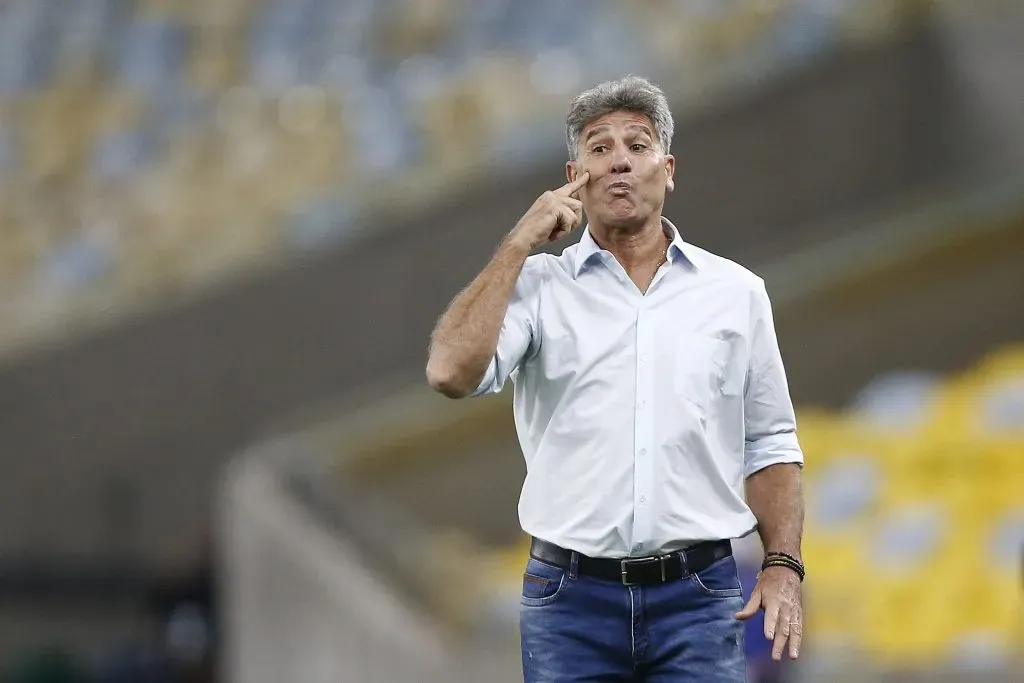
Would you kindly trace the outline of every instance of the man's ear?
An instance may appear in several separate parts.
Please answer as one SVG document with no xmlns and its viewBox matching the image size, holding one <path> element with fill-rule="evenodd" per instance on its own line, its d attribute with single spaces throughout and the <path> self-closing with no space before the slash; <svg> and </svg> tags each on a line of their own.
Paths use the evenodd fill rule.
<svg viewBox="0 0 1024 683">
<path fill-rule="evenodd" d="M 578 169 L 577 162 L 573 161 L 568 161 L 566 164 L 566 174 L 567 182 L 571 183 L 575 181 L 578 173 Z"/>
<path fill-rule="evenodd" d="M 667 180 L 666 186 L 668 191 L 670 192 L 674 190 L 674 183 L 675 161 L 674 156 L 670 155 L 666 155 L 665 162 L 666 166 Z"/>
</svg>

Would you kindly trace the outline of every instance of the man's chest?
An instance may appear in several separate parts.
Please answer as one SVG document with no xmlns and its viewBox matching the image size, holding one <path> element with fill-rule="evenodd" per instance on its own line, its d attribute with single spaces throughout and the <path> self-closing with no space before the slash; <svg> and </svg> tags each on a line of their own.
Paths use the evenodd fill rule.
<svg viewBox="0 0 1024 683">
<path fill-rule="evenodd" d="M 672 387 L 692 397 L 703 399 L 709 391 L 737 392 L 742 384 L 750 338 L 750 297 L 743 289 L 725 282 L 696 280 L 690 282 L 658 283 L 645 296 L 612 283 L 589 287 L 581 285 L 553 288 L 540 299 L 537 330 L 539 346 L 536 358 L 543 376 L 554 381 L 561 379 L 594 380 L 594 386 L 613 387 L 629 381 L 647 381 L 665 387 Z"/>
</svg>

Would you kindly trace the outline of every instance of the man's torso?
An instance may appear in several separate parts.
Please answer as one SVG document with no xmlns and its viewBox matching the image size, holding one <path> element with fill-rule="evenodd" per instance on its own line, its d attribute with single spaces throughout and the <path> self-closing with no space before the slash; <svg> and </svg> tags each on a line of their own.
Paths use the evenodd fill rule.
<svg viewBox="0 0 1024 683">
<path fill-rule="evenodd" d="M 743 400 L 751 327 L 751 284 L 757 278 L 733 263 L 686 245 L 690 259 L 679 253 L 661 267 L 644 295 L 607 251 L 594 253 L 578 272 L 574 266 L 576 244 L 558 257 L 539 255 L 531 270 L 538 276 L 534 338 L 515 378 L 515 419 L 529 470 L 519 508 L 525 531 L 592 556 L 648 555 L 673 550 L 692 542 L 743 535 L 753 528 L 754 521 L 742 498 L 744 445 Z"/>
</svg>

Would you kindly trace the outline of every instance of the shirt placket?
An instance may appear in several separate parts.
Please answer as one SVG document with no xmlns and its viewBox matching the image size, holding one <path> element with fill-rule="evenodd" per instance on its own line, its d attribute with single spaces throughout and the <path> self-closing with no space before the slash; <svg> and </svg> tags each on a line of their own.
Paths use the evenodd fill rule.
<svg viewBox="0 0 1024 683">
<path fill-rule="evenodd" d="M 632 554 L 644 554 L 650 547 L 652 528 L 651 500 L 652 494 L 654 446 L 653 441 L 654 340 L 652 316 L 642 304 L 637 312 L 636 333 L 637 344 L 636 365 L 636 389 L 634 409 L 634 430 L 633 477 L 634 481 L 633 502 Z"/>
</svg>

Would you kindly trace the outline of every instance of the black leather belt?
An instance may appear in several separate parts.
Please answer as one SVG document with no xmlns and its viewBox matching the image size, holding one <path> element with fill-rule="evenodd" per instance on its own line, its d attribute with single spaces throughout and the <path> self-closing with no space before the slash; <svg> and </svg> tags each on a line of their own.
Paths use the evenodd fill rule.
<svg viewBox="0 0 1024 683">
<path fill-rule="evenodd" d="M 620 582 L 625 585 L 639 585 L 660 583 L 677 580 L 703 570 L 720 560 L 732 555 L 732 544 L 729 540 L 703 542 L 674 553 L 658 556 L 617 559 L 589 557 L 579 554 L 577 574 L 606 580 Z M 542 540 L 534 538 L 531 543 L 530 556 L 544 563 L 564 569 L 571 567 L 572 551 Z"/>
</svg>

